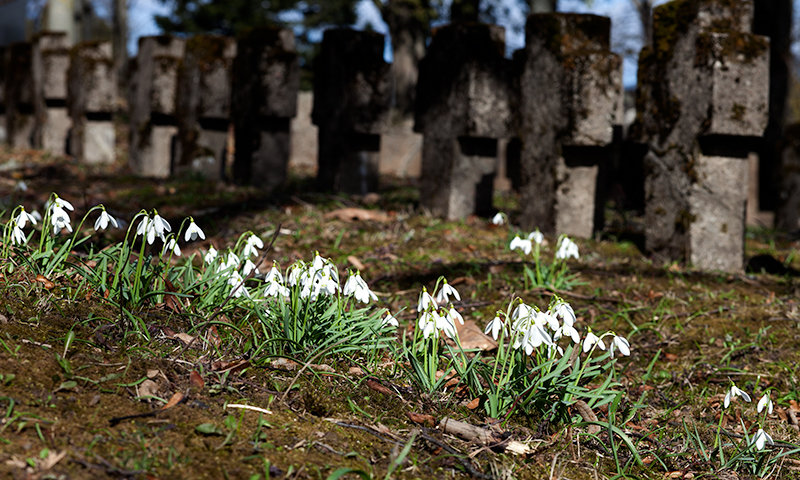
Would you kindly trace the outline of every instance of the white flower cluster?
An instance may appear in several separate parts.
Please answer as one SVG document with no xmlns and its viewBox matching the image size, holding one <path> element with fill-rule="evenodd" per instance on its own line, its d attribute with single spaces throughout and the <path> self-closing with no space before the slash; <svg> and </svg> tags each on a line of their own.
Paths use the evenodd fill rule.
<svg viewBox="0 0 800 480">
<path fill-rule="evenodd" d="M 624 356 L 630 356 L 630 344 L 626 338 L 609 332 L 599 337 L 589 329 L 583 339 L 575 326 L 576 317 L 572 307 L 561 299 L 557 299 L 551 305 L 547 311 L 542 311 L 535 307 L 530 306 L 519 300 L 509 318 L 503 321 L 501 312 L 486 326 L 485 333 L 497 340 L 502 332 L 508 338 L 513 349 L 523 349 L 528 356 L 535 350 L 543 346 L 548 349 L 548 354 L 555 352 L 563 355 L 563 349 L 557 344 L 562 337 L 570 338 L 576 345 L 582 343 L 583 352 L 587 354 L 594 346 L 604 351 L 607 347 L 601 338 L 608 336 L 612 336 L 610 351 L 612 358 L 617 350 Z"/>
<path fill-rule="evenodd" d="M 544 242 L 544 235 L 537 229 L 529 234 L 525 239 L 518 235 L 513 238 L 509 245 L 509 250 L 521 250 L 525 255 L 529 255 L 533 249 L 533 244 L 540 245 Z M 564 260 L 571 258 L 579 259 L 579 252 L 577 244 L 565 235 L 562 235 L 559 239 L 555 255 L 555 259 Z"/>
<path fill-rule="evenodd" d="M 460 302 L 461 298 L 457 290 L 448 284 L 446 279 L 442 279 L 442 285 L 431 296 L 423 286 L 417 306 L 419 316 L 417 325 L 425 340 L 431 336 L 438 338 L 440 331 L 451 338 L 456 338 L 457 334 L 456 321 L 463 325 L 464 319 L 450 301 L 450 296 Z"/>
<path fill-rule="evenodd" d="M 732 383 L 730 388 L 726 394 L 723 401 L 723 409 L 729 408 L 731 401 L 740 396 L 746 403 L 751 403 L 751 397 L 746 391 L 742 390 Z M 763 450 L 767 444 L 774 445 L 774 439 L 760 427 L 755 434 L 750 439 L 750 445 L 754 445 L 757 450 Z M 757 405 L 757 412 L 760 414 L 766 410 L 765 416 L 773 414 L 773 403 L 770 398 L 769 391 L 762 396 Z"/>
</svg>

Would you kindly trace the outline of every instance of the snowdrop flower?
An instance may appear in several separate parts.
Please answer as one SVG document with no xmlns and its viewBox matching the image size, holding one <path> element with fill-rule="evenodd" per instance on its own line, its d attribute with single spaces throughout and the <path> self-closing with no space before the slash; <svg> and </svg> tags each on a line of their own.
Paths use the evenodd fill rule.
<svg viewBox="0 0 800 480">
<path fill-rule="evenodd" d="M 377 301 L 377 296 L 369 288 L 367 284 L 357 271 L 354 275 L 351 273 L 344 287 L 343 292 L 344 295 L 348 296 L 352 295 L 359 301 L 366 304 L 370 302 L 370 300 Z"/>
<path fill-rule="evenodd" d="M 523 253 L 527 255 L 531 253 L 532 248 L 532 244 L 530 239 L 523 239 L 518 236 L 514 236 L 516 237 L 512 240 L 509 245 L 510 250 L 521 249 Z"/>
<path fill-rule="evenodd" d="M 184 237 L 185 242 L 193 241 L 199 238 L 205 240 L 206 237 L 204 233 L 200 228 L 194 221 L 190 216 L 191 221 L 185 232 Z"/>
<path fill-rule="evenodd" d="M 13 244 L 18 245 L 23 245 L 27 243 L 27 238 L 24 233 L 22 229 L 17 225 L 15 225 L 12 230 L 12 234 L 11 239 Z"/>
<path fill-rule="evenodd" d="M 560 317 L 562 321 L 570 326 L 574 326 L 576 319 L 575 313 L 571 306 L 567 303 L 563 301 L 559 301 L 553 308 L 553 315 Z"/>
<path fill-rule="evenodd" d="M 156 234 L 156 230 L 152 220 L 145 214 L 137 227 L 136 235 L 145 238 L 148 244 L 152 245 L 155 239 Z"/>
<path fill-rule="evenodd" d="M 207 265 L 208 264 L 212 263 L 217 257 L 218 253 L 216 249 L 212 245 L 204 256 L 204 261 Z"/>
<path fill-rule="evenodd" d="M 555 255 L 556 259 L 562 260 L 567 259 L 571 257 L 577 259 L 579 258 L 578 246 L 571 240 L 567 237 L 563 236 L 559 244 L 559 247 Z"/>
<path fill-rule="evenodd" d="M 505 222 L 504 214 L 501 212 L 499 212 L 495 214 L 491 220 L 492 225 L 500 226 L 504 224 Z"/>
<path fill-rule="evenodd" d="M 417 326 L 422 333 L 423 338 L 427 339 L 432 333 L 434 336 L 434 338 L 438 338 L 436 325 L 437 321 L 438 314 L 434 311 L 424 311 L 419 317 Z"/>
<path fill-rule="evenodd" d="M 387 312 L 386 316 L 382 319 L 382 326 L 384 327 L 388 325 L 388 326 L 399 327 L 399 323 L 397 319 L 388 312 Z"/>
<path fill-rule="evenodd" d="M 15 219 L 16 227 L 21 229 L 25 227 L 29 220 L 33 225 L 37 224 L 37 219 L 31 214 L 25 211 L 24 207 L 22 207 L 20 212 Z"/>
<path fill-rule="evenodd" d="M 614 357 L 615 350 L 619 350 L 620 353 L 624 356 L 630 356 L 630 345 L 627 339 L 621 336 L 615 335 L 613 339 L 609 348 L 610 353 L 612 358 Z"/>
<path fill-rule="evenodd" d="M 253 234 L 251 234 L 246 243 L 242 253 L 243 257 L 257 256 L 259 252 L 258 253 L 258 249 L 264 248 L 263 242 L 260 238 Z"/>
<path fill-rule="evenodd" d="M 58 206 L 51 206 L 51 223 L 53 227 L 53 234 L 55 235 L 59 233 L 62 229 L 66 228 L 70 233 L 73 231 L 71 226 L 69 217 L 66 211 L 62 208 Z"/>
<path fill-rule="evenodd" d="M 255 264 L 249 259 L 249 258 L 245 260 L 245 263 L 243 267 L 243 274 L 246 276 L 250 274 L 251 272 L 255 271 L 255 273 L 259 273 L 258 269 L 257 269 Z"/>
<path fill-rule="evenodd" d="M 33 210 L 30 214 L 32 218 L 36 220 L 36 221 L 40 221 L 42 220 L 42 216 L 41 215 L 37 210 Z"/>
<path fill-rule="evenodd" d="M 115 218 L 107 213 L 104 207 L 94 225 L 95 231 L 105 230 L 109 224 L 115 227 L 115 228 L 119 228 L 119 224 Z"/>
<path fill-rule="evenodd" d="M 15 190 L 21 192 L 25 192 L 28 190 L 28 186 L 24 180 L 21 180 L 17 182 L 15 186 Z"/>
<path fill-rule="evenodd" d="M 723 407 L 726 409 L 729 407 L 731 400 L 737 396 L 742 396 L 743 400 L 749 403 L 751 400 L 750 396 L 744 391 L 740 389 L 734 384 L 732 384 L 731 388 L 725 395 L 723 403 Z"/>
<path fill-rule="evenodd" d="M 174 237 L 170 236 L 169 240 L 165 243 L 164 248 L 162 255 L 168 251 L 177 256 L 181 256 L 181 251 Z"/>
<path fill-rule="evenodd" d="M 221 267 L 222 270 L 230 269 L 234 269 L 238 268 L 238 267 L 241 262 L 240 258 L 233 252 L 229 252 L 224 264 Z"/>
<path fill-rule="evenodd" d="M 493 320 L 488 323 L 485 329 L 485 334 L 491 335 L 494 340 L 497 340 L 500 333 L 503 327 L 503 323 L 499 316 L 496 316 Z"/>
<path fill-rule="evenodd" d="M 580 343 L 580 336 L 578 331 L 571 325 L 566 322 L 556 330 L 554 334 L 554 341 L 558 340 L 563 336 L 570 337 L 575 344 Z"/>
<path fill-rule="evenodd" d="M 240 274 L 234 271 L 230 276 L 227 283 L 232 287 L 232 292 L 234 297 L 238 298 L 242 296 L 250 297 L 249 293 L 244 285 L 243 286 L 244 281 Z"/>
<path fill-rule="evenodd" d="M 424 286 L 421 292 L 417 307 L 417 312 L 425 312 L 431 307 L 434 309 L 438 308 L 438 305 L 434 298 L 429 294 Z"/>
<path fill-rule="evenodd" d="M 755 435 L 751 439 L 751 444 L 754 444 L 758 450 L 762 450 L 768 442 L 769 445 L 774 445 L 774 442 L 771 436 L 764 431 L 763 429 L 759 428 Z"/>
<path fill-rule="evenodd" d="M 769 397 L 769 393 L 765 393 L 758 402 L 757 407 L 757 412 L 760 413 L 764 410 L 765 406 L 767 409 L 767 413 L 772 415 L 773 411 L 773 403 Z"/>
<path fill-rule="evenodd" d="M 274 282 L 283 283 L 283 277 L 280 271 L 274 262 L 272 267 L 266 275 L 264 281 L 267 282 Z"/>
<path fill-rule="evenodd" d="M 542 244 L 543 240 L 544 242 L 544 237 L 542 233 L 537 229 L 529 234 L 527 238 L 537 244 Z"/>
<path fill-rule="evenodd" d="M 534 323 L 541 326 L 547 325 L 551 330 L 555 331 L 559 329 L 560 325 L 556 317 L 552 315 L 548 312 L 536 312 Z"/>
<path fill-rule="evenodd" d="M 516 321 L 520 320 L 524 320 L 532 317 L 536 313 L 534 309 L 520 300 L 519 304 L 512 313 L 512 320 Z"/>
<path fill-rule="evenodd" d="M 151 223 L 156 235 L 164 241 L 165 235 L 166 233 L 171 232 L 171 227 L 169 223 L 155 211 L 155 214 L 151 222 Z"/>
<path fill-rule="evenodd" d="M 51 204 L 51 207 L 55 206 L 56 207 L 64 209 L 71 211 L 75 211 L 73 205 L 69 202 L 55 195 L 55 198 Z"/>
<path fill-rule="evenodd" d="M 595 345 L 602 350 L 606 349 L 605 345 L 601 338 L 597 336 L 589 329 L 583 343 L 583 352 L 586 353 L 594 347 Z"/>
<path fill-rule="evenodd" d="M 436 294 L 435 299 L 437 303 L 441 304 L 445 304 L 449 301 L 449 296 L 453 296 L 458 301 L 462 300 L 457 290 L 448 284 L 446 279 L 443 279 L 443 283 L 440 289 Z"/>
<path fill-rule="evenodd" d="M 459 321 L 460 324 L 464 325 L 464 320 L 461 314 L 457 312 L 453 306 L 451 305 L 445 316 L 455 325 L 455 320 Z"/>
<path fill-rule="evenodd" d="M 441 315 L 435 311 L 434 316 L 436 328 L 445 333 L 448 337 L 452 338 L 456 338 L 457 334 L 457 330 L 454 321 L 449 314 Z"/>
<path fill-rule="evenodd" d="M 521 342 L 527 355 L 531 355 L 534 349 L 538 347 L 543 344 L 551 345 L 553 342 L 549 334 L 539 325 L 534 325 L 527 329 Z"/>
</svg>

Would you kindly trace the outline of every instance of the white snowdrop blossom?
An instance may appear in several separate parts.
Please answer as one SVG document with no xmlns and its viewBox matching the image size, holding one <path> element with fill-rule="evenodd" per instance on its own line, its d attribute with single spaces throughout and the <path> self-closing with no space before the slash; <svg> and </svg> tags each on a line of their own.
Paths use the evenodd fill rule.
<svg viewBox="0 0 800 480">
<path fill-rule="evenodd" d="M 435 300 L 427 291 L 424 286 L 418 302 L 417 309 L 418 312 L 423 312 L 427 311 L 431 306 L 434 310 L 439 307 Z"/>
<path fill-rule="evenodd" d="M 555 341 L 561 338 L 562 336 L 571 338 L 575 344 L 580 344 L 580 335 L 578 331 L 571 325 L 565 322 L 555 332 L 553 337 Z"/>
<path fill-rule="evenodd" d="M 51 205 L 60 208 L 65 209 L 70 211 L 74 211 L 74 208 L 72 204 L 66 200 L 65 200 L 61 198 L 56 195 Z"/>
<path fill-rule="evenodd" d="M 162 253 L 170 252 L 176 256 L 180 256 L 182 252 L 181 251 L 174 237 L 170 236 L 169 240 L 165 243 L 164 248 L 164 252 Z"/>
<path fill-rule="evenodd" d="M 434 315 L 436 328 L 451 338 L 456 338 L 457 334 L 457 330 L 454 321 L 450 316 L 448 311 L 448 314 L 442 315 L 438 313 Z"/>
<path fill-rule="evenodd" d="M 13 244 L 18 245 L 23 245 L 27 243 L 27 238 L 24 233 L 22 229 L 17 225 L 15 225 L 12 230 L 11 239 Z"/>
<path fill-rule="evenodd" d="M 757 407 L 757 412 L 760 413 L 764 410 L 765 406 L 767 409 L 767 413 L 771 415 L 773 412 L 773 403 L 769 397 L 769 393 L 765 393 L 758 402 Z"/>
<path fill-rule="evenodd" d="M 446 278 L 439 290 L 435 295 L 435 299 L 438 304 L 446 304 L 449 300 L 449 296 L 453 296 L 457 301 L 461 300 L 460 294 L 457 291 L 457 290 L 448 284 Z"/>
<path fill-rule="evenodd" d="M 29 188 L 24 180 L 20 180 L 16 183 L 15 188 L 15 190 L 21 192 L 26 192 Z"/>
<path fill-rule="evenodd" d="M 243 257 L 257 256 L 259 253 L 258 249 L 264 248 L 263 241 L 259 237 L 252 233 L 247 240 L 242 252 Z"/>
<path fill-rule="evenodd" d="M 267 282 L 274 282 L 283 283 L 283 276 L 281 272 L 277 267 L 277 266 L 274 262 L 273 265 L 266 275 L 264 281 Z"/>
<path fill-rule="evenodd" d="M 232 252 L 228 252 L 228 255 L 223 265 L 220 266 L 220 270 L 226 270 L 231 269 L 235 271 L 238 267 L 241 262 L 240 258 L 236 254 Z"/>
<path fill-rule="evenodd" d="M 228 278 L 228 283 L 232 288 L 232 293 L 234 297 L 238 298 L 244 296 L 248 298 L 250 297 L 249 293 L 244 285 L 244 280 L 238 272 L 234 271 Z"/>
<path fill-rule="evenodd" d="M 556 259 L 564 260 L 569 258 L 573 258 L 578 259 L 579 255 L 578 246 L 571 240 L 568 237 L 564 236 L 561 239 L 560 243 L 555 255 Z"/>
<path fill-rule="evenodd" d="M 388 326 L 399 327 L 399 323 L 397 319 L 388 312 L 387 312 L 386 316 L 382 319 L 382 325 L 383 327 Z"/>
<path fill-rule="evenodd" d="M 520 249 L 523 253 L 527 255 L 531 253 L 532 249 L 532 244 L 530 239 L 523 239 L 518 236 L 514 236 L 516 237 L 510 241 L 509 248 L 511 250 Z"/>
<path fill-rule="evenodd" d="M 162 217 L 156 212 L 151 222 L 151 223 L 156 235 L 162 239 L 162 241 L 165 241 L 165 234 L 171 231 L 171 227 L 169 223 Z"/>
<path fill-rule="evenodd" d="M 51 223 L 53 227 L 53 234 L 55 235 L 59 233 L 62 229 L 66 228 L 70 233 L 73 231 L 70 222 L 69 216 L 65 210 L 61 207 L 55 205 L 51 207 L 50 214 Z"/>
<path fill-rule="evenodd" d="M 41 215 L 37 210 L 33 210 L 31 213 L 31 217 L 37 221 L 41 221 L 42 220 L 42 216 Z"/>
<path fill-rule="evenodd" d="M 455 321 L 457 321 L 462 325 L 464 325 L 464 320 L 461 314 L 455 310 L 455 308 L 451 305 L 448 310 L 446 314 L 446 316 L 455 326 Z"/>
<path fill-rule="evenodd" d="M 605 345 L 601 338 L 596 335 L 589 329 L 588 333 L 587 333 L 583 343 L 583 352 L 586 353 L 594 347 L 595 345 L 602 350 L 606 349 Z"/>
<path fill-rule="evenodd" d="M 731 387 L 724 397 L 723 406 L 726 410 L 729 407 L 731 400 L 738 396 L 742 397 L 743 400 L 749 403 L 751 400 L 750 396 L 744 391 L 740 389 L 734 384 L 732 384 Z"/>
<path fill-rule="evenodd" d="M 418 329 L 422 332 L 423 338 L 428 339 L 433 333 L 434 338 L 438 338 L 438 331 L 436 327 L 438 314 L 434 311 L 424 311 L 420 316 L 418 320 Z"/>
<path fill-rule="evenodd" d="M 485 334 L 491 335 L 494 340 L 497 340 L 499 335 L 503 328 L 503 323 L 499 316 L 496 316 L 493 320 L 488 323 L 485 329 Z"/>
<path fill-rule="evenodd" d="M 116 228 L 119 228 L 119 225 L 117 221 L 114 217 L 107 213 L 107 212 L 104 208 L 95 222 L 94 227 L 95 231 L 104 230 L 108 228 L 109 224 Z"/>
<path fill-rule="evenodd" d="M 191 219 L 190 223 L 185 232 L 184 237 L 185 242 L 193 241 L 199 238 L 205 240 L 206 236 L 200 227 L 195 223 L 193 219 Z"/>
<path fill-rule="evenodd" d="M 212 244 L 209 248 L 209 249 L 204 256 L 204 261 L 207 265 L 208 264 L 212 263 L 217 257 L 218 253 L 216 249 L 215 249 Z"/>
<path fill-rule="evenodd" d="M 542 233 L 537 229 L 529 234 L 527 238 L 537 244 L 542 244 L 543 240 L 544 242 L 544 237 Z"/>
<path fill-rule="evenodd" d="M 557 331 L 560 327 L 560 325 L 557 318 L 548 312 L 536 312 L 534 319 L 534 323 L 541 326 L 547 325 L 552 331 Z"/>
<path fill-rule="evenodd" d="M 146 214 L 141 217 L 143 217 L 138 226 L 137 225 L 136 235 L 145 238 L 148 244 L 152 245 L 155 239 L 156 235 L 156 231 L 155 226 L 152 220 Z"/>
<path fill-rule="evenodd" d="M 563 301 L 557 302 L 552 309 L 553 315 L 560 317 L 563 322 L 573 327 L 576 320 L 575 313 L 570 304 Z"/>
<path fill-rule="evenodd" d="M 766 444 L 773 445 L 775 444 L 771 436 L 764 431 L 763 429 L 759 428 L 755 435 L 751 439 L 751 444 L 756 446 L 756 450 L 763 450 Z"/>
<path fill-rule="evenodd" d="M 630 345 L 627 339 L 621 336 L 615 335 L 610 345 L 609 350 L 611 356 L 613 359 L 616 349 L 624 356 L 630 356 Z"/>
<path fill-rule="evenodd" d="M 370 302 L 370 300 L 377 301 L 377 296 L 369 288 L 367 284 L 357 271 L 355 274 L 350 274 L 344 286 L 343 294 L 347 296 L 354 296 L 359 301 L 366 304 Z"/>
<path fill-rule="evenodd" d="M 21 207 L 20 213 L 16 216 L 15 221 L 17 227 L 21 229 L 25 228 L 25 227 L 29 221 L 34 225 L 37 224 L 37 220 L 35 216 L 25 211 L 24 207 Z"/>
<path fill-rule="evenodd" d="M 259 272 L 255 264 L 248 258 L 245 261 L 243 268 L 243 274 L 246 276 L 250 274 L 251 272 L 255 271 L 255 273 L 259 273 Z"/>
<path fill-rule="evenodd" d="M 498 226 L 504 225 L 505 221 L 504 214 L 501 212 L 499 212 L 495 214 L 491 220 L 491 224 Z"/>
</svg>

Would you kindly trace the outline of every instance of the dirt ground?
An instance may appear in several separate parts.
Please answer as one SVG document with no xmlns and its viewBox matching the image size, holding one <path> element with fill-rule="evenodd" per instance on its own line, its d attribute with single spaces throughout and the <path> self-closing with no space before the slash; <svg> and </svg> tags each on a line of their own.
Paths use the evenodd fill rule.
<svg viewBox="0 0 800 480">
<path fill-rule="evenodd" d="M 800 357 L 800 262 L 797 240 L 766 229 L 747 231 L 748 272 L 741 274 L 706 274 L 646 256 L 641 251 L 641 219 L 633 212 L 608 211 L 606 229 L 593 240 L 578 240 L 582 258 L 569 264 L 581 284 L 572 290 L 556 292 L 572 304 L 580 323 L 625 333 L 632 344 L 632 356 L 621 360 L 623 399 L 616 409 L 594 411 L 600 421 L 614 422 L 636 447 L 636 456 L 606 432 L 586 436 L 586 428 L 551 424 L 545 419 L 514 415 L 505 424 L 489 418 L 457 387 L 432 396 L 421 392 L 404 376 L 398 361 L 386 355 L 380 368 L 368 372 L 346 359 L 305 368 L 295 362 L 249 357 L 237 331 L 161 304 L 138 312 L 152 338 L 147 342 L 125 335 L 118 313 L 91 291 L 74 293 L 66 279 L 40 279 L 0 258 L 0 478 L 323 478 L 571 478 L 758 478 L 757 460 L 730 464 L 703 454 L 720 422 L 721 402 L 732 381 L 758 399 L 768 387 L 776 410 L 765 418 L 765 428 L 772 436 L 769 478 L 800 478 L 798 361 Z M 8 211 L 18 204 L 40 208 L 52 191 L 71 201 L 79 212 L 101 202 L 118 218 L 129 219 L 142 208 L 155 208 L 172 222 L 191 214 L 209 237 L 184 249 L 184 255 L 230 244 L 246 229 L 266 237 L 280 225 L 280 234 L 261 268 L 310 258 L 316 250 L 343 268 L 357 268 L 405 328 L 414 324 L 413 307 L 423 284 L 431 288 L 441 274 L 462 292 L 461 313 L 481 329 L 514 294 L 545 307 L 554 291 L 524 288 L 521 255 L 506 248 L 514 227 L 495 227 L 482 217 L 447 223 L 421 211 L 412 181 L 387 179 L 379 194 L 359 197 L 312 193 L 313 180 L 296 171 L 286 189 L 268 198 L 255 187 L 212 185 L 194 177 L 160 181 L 136 179 L 123 172 L 103 175 L 35 151 L 0 153 L 0 198 Z M 722 427 L 733 441 L 755 433 L 754 407 L 738 403 L 722 414 Z M 446 417 L 489 429 L 498 443 L 486 445 L 443 432 L 439 424 Z M 505 192 L 495 202 L 513 221 L 518 199 Z M 219 348 L 207 349 L 190 338 L 218 336 Z M 526 446 L 519 455 L 506 448 L 511 440 Z"/>
</svg>

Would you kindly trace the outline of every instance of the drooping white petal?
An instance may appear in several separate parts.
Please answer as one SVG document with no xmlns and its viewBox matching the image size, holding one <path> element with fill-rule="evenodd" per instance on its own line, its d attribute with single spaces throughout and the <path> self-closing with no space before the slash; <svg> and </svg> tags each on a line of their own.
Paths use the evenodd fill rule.
<svg viewBox="0 0 800 480">
<path fill-rule="evenodd" d="M 193 241 L 199 238 L 203 240 L 206 238 L 205 234 L 196 223 L 192 220 L 186 230 L 184 236 L 185 242 Z"/>
</svg>

